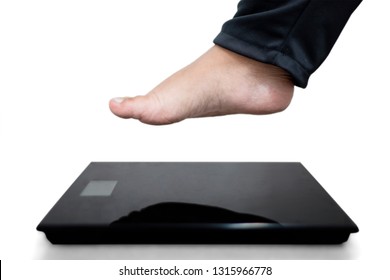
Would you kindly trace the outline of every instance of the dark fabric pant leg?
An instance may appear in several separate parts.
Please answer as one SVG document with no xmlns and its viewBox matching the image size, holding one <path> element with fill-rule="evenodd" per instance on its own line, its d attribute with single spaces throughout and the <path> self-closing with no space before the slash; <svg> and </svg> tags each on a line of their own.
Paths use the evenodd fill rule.
<svg viewBox="0 0 390 280">
<path fill-rule="evenodd" d="M 214 43 L 229 50 L 259 61 L 279 66 L 289 72 L 296 86 L 306 87 L 310 76 L 321 64 L 328 55 L 350 16 L 362 0 L 241 0 L 238 4 L 238 10 L 234 18 L 228 21 L 223 25 L 221 33 L 215 38 Z"/>
</svg>

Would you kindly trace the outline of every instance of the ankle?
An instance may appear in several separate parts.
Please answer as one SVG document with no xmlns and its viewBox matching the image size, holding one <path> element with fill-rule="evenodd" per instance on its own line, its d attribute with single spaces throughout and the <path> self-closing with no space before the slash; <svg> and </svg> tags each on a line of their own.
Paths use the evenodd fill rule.
<svg viewBox="0 0 390 280">
<path fill-rule="evenodd" d="M 244 112 L 252 114 L 267 114 L 280 112 L 285 110 L 289 105 L 293 97 L 294 85 L 288 72 L 280 67 L 254 60 L 218 46 L 214 46 L 211 50 L 211 54 L 215 54 L 213 61 L 216 59 L 222 62 L 221 66 L 226 72 L 232 74 L 228 78 L 226 87 L 224 91 L 230 91 L 235 88 L 234 93 L 233 101 L 245 108 Z"/>
</svg>

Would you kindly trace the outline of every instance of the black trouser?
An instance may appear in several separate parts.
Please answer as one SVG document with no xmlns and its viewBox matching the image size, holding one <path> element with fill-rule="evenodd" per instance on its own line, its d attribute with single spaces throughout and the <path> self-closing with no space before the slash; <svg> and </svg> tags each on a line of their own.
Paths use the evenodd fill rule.
<svg viewBox="0 0 390 280">
<path fill-rule="evenodd" d="M 306 87 L 310 76 L 321 64 L 328 55 L 350 16 L 362 0 L 241 0 L 238 5 L 238 10 L 234 18 L 225 23 L 220 34 L 215 38 L 214 43 L 232 51 L 259 61 L 279 66 L 289 72 L 295 84 L 300 87 Z"/>
</svg>

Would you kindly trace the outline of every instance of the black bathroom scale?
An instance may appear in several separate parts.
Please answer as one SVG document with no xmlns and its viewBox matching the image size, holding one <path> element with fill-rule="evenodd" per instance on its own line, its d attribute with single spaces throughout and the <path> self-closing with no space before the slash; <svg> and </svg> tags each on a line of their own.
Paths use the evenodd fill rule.
<svg viewBox="0 0 390 280">
<path fill-rule="evenodd" d="M 37 229 L 44 232 L 48 240 L 55 244 L 247 244 L 337 244 L 347 241 L 351 233 L 359 232 L 357 226 L 305 168 L 301 163 L 284 162 L 97 162 L 92 162 L 75 181 L 39 224 Z"/>
</svg>

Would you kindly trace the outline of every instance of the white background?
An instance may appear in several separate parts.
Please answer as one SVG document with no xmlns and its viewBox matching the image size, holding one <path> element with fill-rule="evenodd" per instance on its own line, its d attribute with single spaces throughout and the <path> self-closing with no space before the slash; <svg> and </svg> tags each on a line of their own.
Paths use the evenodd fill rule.
<svg viewBox="0 0 390 280">
<path fill-rule="evenodd" d="M 58 259 L 356 259 L 365 261 L 384 260 L 388 255 L 389 210 L 389 146 L 390 92 L 389 88 L 390 38 L 388 34 L 390 4 L 386 0 L 364 1 L 351 18 L 327 60 L 312 77 L 306 90 L 297 89 L 291 106 L 283 113 L 267 116 L 252 116 L 242 115 L 188 120 L 169 126 L 149 126 L 133 120 L 122 120 L 112 115 L 108 108 L 108 100 L 113 97 L 144 94 L 169 75 L 192 61 L 209 48 L 221 25 L 235 14 L 237 0 L 157 1 L 69 1 L 0 1 L 0 10 L 0 256 L 1 260 Z M 90 161 L 301 161 L 314 176 L 359 226 L 361 232 L 353 235 L 346 244 L 339 246 L 53 246 L 34 228 Z"/>
</svg>

